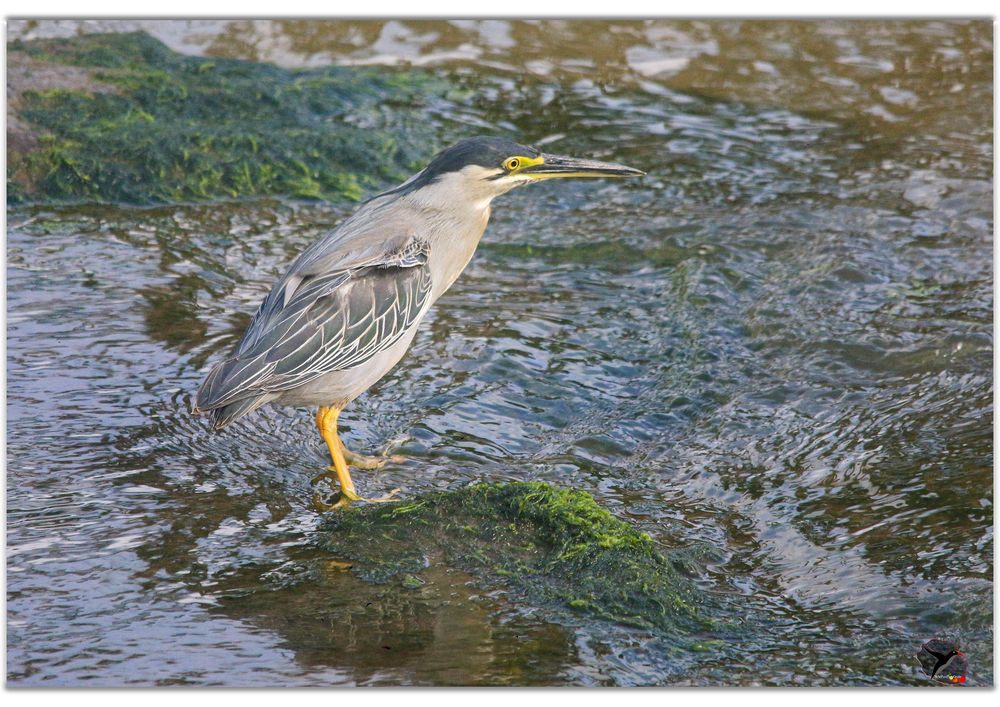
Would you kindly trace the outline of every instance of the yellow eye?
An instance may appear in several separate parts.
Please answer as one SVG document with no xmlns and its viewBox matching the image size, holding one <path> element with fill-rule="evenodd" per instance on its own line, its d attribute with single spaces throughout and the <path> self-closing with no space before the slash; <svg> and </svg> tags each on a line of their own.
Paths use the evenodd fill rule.
<svg viewBox="0 0 1000 707">
<path fill-rule="evenodd" d="M 520 165 L 520 159 L 516 157 L 511 157 L 506 160 L 503 164 L 504 169 L 510 172 L 516 171 Z"/>
</svg>

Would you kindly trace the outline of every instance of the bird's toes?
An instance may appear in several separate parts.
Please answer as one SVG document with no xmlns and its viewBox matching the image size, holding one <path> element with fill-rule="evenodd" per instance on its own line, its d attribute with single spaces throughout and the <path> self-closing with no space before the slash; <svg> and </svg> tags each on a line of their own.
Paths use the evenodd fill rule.
<svg viewBox="0 0 1000 707">
<path fill-rule="evenodd" d="M 362 497 L 352 491 L 346 491 L 341 489 L 329 500 L 325 499 L 320 492 L 314 493 L 313 498 L 314 507 L 321 512 L 325 512 L 347 508 L 352 503 L 358 501 L 371 501 Z"/>
<path fill-rule="evenodd" d="M 371 470 L 382 468 L 390 459 L 384 456 L 375 457 L 362 455 L 352 454 L 349 460 L 350 466 L 362 469 Z"/>
<path fill-rule="evenodd" d="M 372 503 L 381 503 L 398 501 L 399 499 L 394 498 L 401 490 L 401 488 L 395 488 L 383 496 L 378 498 L 366 498 L 358 499 Z"/>
<path fill-rule="evenodd" d="M 350 466 L 367 470 L 373 470 L 382 468 L 388 463 L 401 463 L 407 460 L 406 456 L 391 454 L 389 450 L 395 445 L 391 445 L 378 456 L 368 456 L 351 452 L 347 455 L 345 455 Z"/>
<path fill-rule="evenodd" d="M 327 512 L 342 508 L 349 504 L 349 500 L 344 498 L 340 493 L 336 494 L 333 499 L 328 500 L 323 498 L 322 494 L 318 492 L 313 494 L 313 505 L 316 510 L 320 512 Z"/>
</svg>

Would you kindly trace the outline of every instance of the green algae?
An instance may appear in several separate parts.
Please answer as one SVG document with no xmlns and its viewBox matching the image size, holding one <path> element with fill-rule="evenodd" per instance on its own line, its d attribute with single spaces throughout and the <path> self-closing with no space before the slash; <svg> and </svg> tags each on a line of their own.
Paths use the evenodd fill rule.
<svg viewBox="0 0 1000 707">
<path fill-rule="evenodd" d="M 559 490 L 541 482 L 519 483 L 481 483 L 456 491 L 430 493 L 406 504 L 357 506 L 332 516 L 322 529 L 319 547 L 335 556 L 352 561 L 356 576 L 371 583 L 385 583 L 399 577 L 415 577 L 428 566 L 442 564 L 473 574 L 485 584 L 499 586 L 527 599 L 529 603 L 554 605 L 575 613 L 669 634 L 685 633 L 709 626 L 699 611 L 700 597 L 692 582 L 680 569 L 675 558 L 660 553 L 651 537 L 599 506 L 589 494 L 574 490 Z"/>
<path fill-rule="evenodd" d="M 87 201 L 144 204 L 275 195 L 303 198 L 358 199 L 367 191 L 387 185 L 410 173 L 439 145 L 424 114 L 428 103 L 447 93 L 448 84 L 430 74 L 369 68 L 330 67 L 316 70 L 288 70 L 273 65 L 237 60 L 200 58 L 178 54 L 143 32 L 10 43 L 7 51 L 11 62 L 31 62 L 22 85 L 15 86 L 10 111 L 35 133 L 8 155 L 8 202 L 14 204 L 28 202 Z M 39 67 L 84 67 L 90 80 L 73 88 L 33 86 L 31 78 Z"/>
</svg>

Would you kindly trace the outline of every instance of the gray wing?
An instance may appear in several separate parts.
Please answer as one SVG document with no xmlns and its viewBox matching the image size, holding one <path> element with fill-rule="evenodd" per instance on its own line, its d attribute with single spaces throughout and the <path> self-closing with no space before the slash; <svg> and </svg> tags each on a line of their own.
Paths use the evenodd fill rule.
<svg viewBox="0 0 1000 707">
<path fill-rule="evenodd" d="M 360 266 L 322 274 L 297 274 L 294 267 L 265 299 L 231 357 L 215 366 L 197 393 L 195 412 L 214 410 L 246 400 L 247 412 L 255 407 L 248 401 L 301 386 L 327 373 L 357 366 L 399 341 L 414 323 L 426 304 L 431 291 L 427 243 L 411 238 L 402 249 Z"/>
</svg>

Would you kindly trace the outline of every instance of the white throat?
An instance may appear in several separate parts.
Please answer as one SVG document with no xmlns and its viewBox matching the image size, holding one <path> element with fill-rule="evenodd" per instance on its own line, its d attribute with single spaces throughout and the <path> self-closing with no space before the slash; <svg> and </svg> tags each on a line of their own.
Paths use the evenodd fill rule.
<svg viewBox="0 0 1000 707">
<path fill-rule="evenodd" d="M 492 199 L 516 185 L 498 184 L 499 180 L 487 179 L 496 173 L 483 167 L 467 166 L 462 171 L 442 175 L 433 182 L 414 191 L 404 197 L 419 213 L 426 226 L 427 237 L 430 241 L 429 265 L 434 272 L 434 290 L 431 297 L 435 300 L 451 286 L 471 260 L 488 223 Z"/>
</svg>

